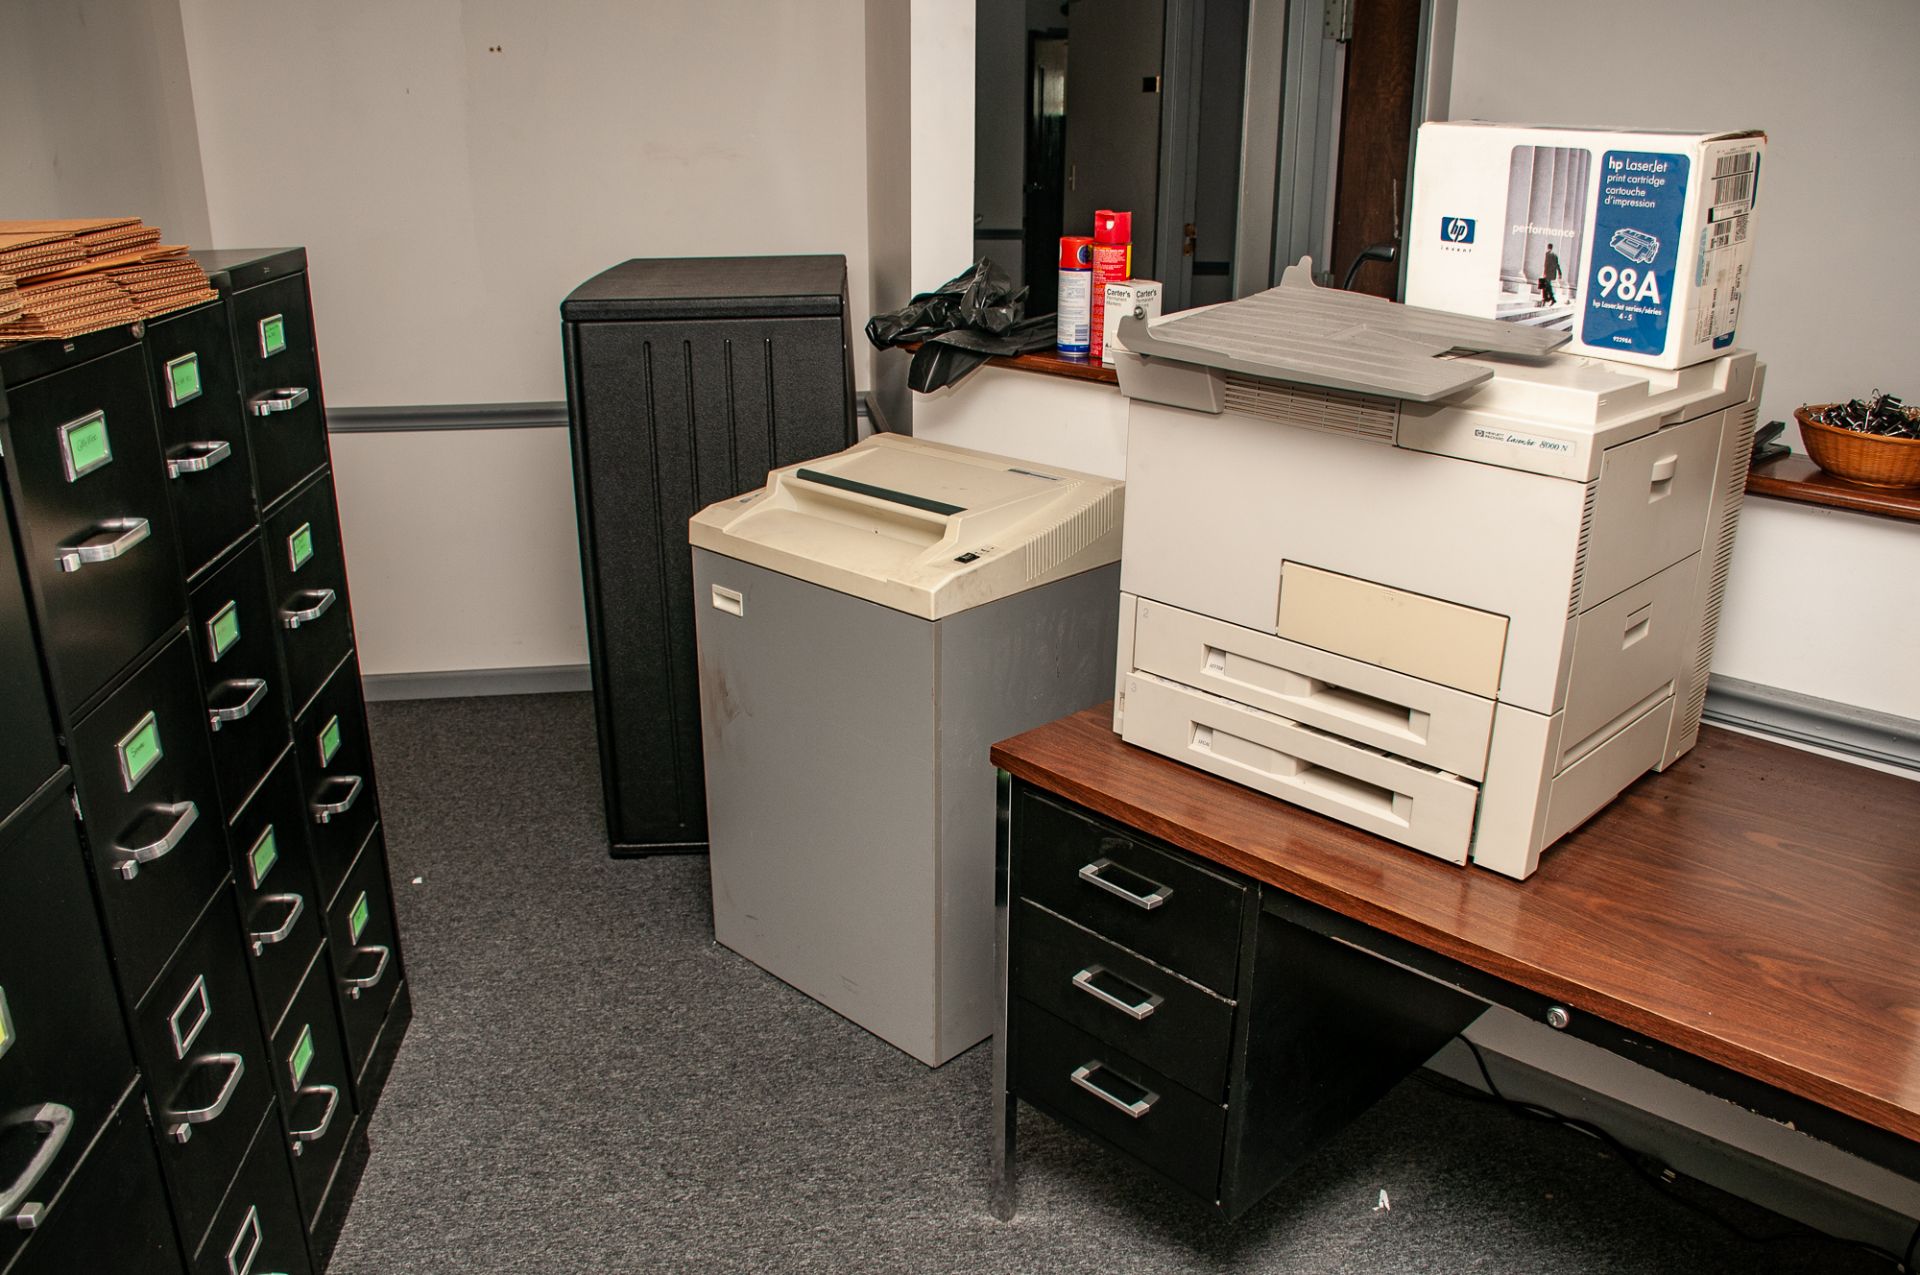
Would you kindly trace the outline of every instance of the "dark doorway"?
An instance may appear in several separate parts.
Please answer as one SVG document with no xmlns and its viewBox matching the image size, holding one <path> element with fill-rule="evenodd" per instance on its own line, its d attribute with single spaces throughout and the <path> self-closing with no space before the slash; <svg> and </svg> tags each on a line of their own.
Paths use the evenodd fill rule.
<svg viewBox="0 0 1920 1275">
<path fill-rule="evenodd" d="M 1352 0 L 1352 31 L 1347 50 L 1334 207 L 1331 265 L 1337 271 L 1336 282 L 1359 260 L 1352 286 L 1354 290 L 1397 299 L 1403 212 L 1410 200 L 1406 185 L 1412 135 L 1413 99 L 1421 20 L 1421 0 Z M 1375 256 L 1362 260 L 1363 251 L 1393 244 L 1394 257 Z"/>
<path fill-rule="evenodd" d="M 1028 41 L 1028 98 L 1023 195 L 1023 280 L 1030 290 L 1026 311 L 1034 315 L 1050 313 L 1056 310 L 1058 242 L 1063 233 L 1065 177 L 1067 62 L 1068 42 L 1064 29 L 1030 33 Z"/>
</svg>

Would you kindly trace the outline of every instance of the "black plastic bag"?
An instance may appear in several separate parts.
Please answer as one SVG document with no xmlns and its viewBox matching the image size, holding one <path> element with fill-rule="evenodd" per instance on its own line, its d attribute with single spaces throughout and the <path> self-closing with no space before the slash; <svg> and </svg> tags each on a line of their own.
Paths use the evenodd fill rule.
<svg viewBox="0 0 1920 1275">
<path fill-rule="evenodd" d="M 1007 356 L 1047 347 L 1054 339 L 1052 315 L 1024 318 L 1025 286 L 1015 290 L 1006 274 L 988 258 L 983 258 L 933 291 L 914 296 L 905 308 L 870 318 L 865 330 L 872 345 L 882 349 L 920 342 L 909 371 L 909 387 L 924 394 L 957 383 L 992 356 Z"/>
</svg>

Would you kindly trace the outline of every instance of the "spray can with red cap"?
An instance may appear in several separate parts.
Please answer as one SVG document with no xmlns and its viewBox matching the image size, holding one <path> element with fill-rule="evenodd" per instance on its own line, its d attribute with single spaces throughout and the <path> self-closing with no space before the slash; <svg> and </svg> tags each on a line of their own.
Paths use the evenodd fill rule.
<svg viewBox="0 0 1920 1275">
<path fill-rule="evenodd" d="M 1077 358 L 1087 358 L 1092 350 L 1093 319 L 1092 254 L 1093 242 L 1089 237 L 1069 236 L 1060 240 L 1056 347 L 1062 356 Z"/>
</svg>

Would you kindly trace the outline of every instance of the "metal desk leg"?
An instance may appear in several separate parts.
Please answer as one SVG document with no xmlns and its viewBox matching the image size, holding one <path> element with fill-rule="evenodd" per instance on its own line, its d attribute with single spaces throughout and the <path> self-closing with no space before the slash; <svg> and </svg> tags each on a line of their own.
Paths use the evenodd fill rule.
<svg viewBox="0 0 1920 1275">
<path fill-rule="evenodd" d="M 991 1099 L 992 1141 L 990 1175 L 990 1207 L 997 1220 L 1011 1221 L 1017 1204 L 1014 1175 L 1017 1099 L 1010 1093 L 1008 1072 L 1010 1043 L 1008 1016 L 1009 930 L 1009 864 L 1011 801 L 1011 777 L 1006 771 L 997 771 L 995 906 L 997 986 L 998 990 L 992 1058 Z"/>
</svg>

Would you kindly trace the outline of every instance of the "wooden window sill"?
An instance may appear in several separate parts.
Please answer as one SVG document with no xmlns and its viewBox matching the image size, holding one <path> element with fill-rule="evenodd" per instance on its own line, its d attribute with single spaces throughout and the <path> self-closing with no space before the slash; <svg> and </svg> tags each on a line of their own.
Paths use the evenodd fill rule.
<svg viewBox="0 0 1920 1275">
<path fill-rule="evenodd" d="M 1746 484 L 1748 494 L 1911 521 L 1920 522 L 1920 488 L 1893 490 L 1863 486 L 1832 475 L 1820 469 L 1806 456 L 1796 453 L 1766 463 L 1750 470 Z"/>
</svg>

